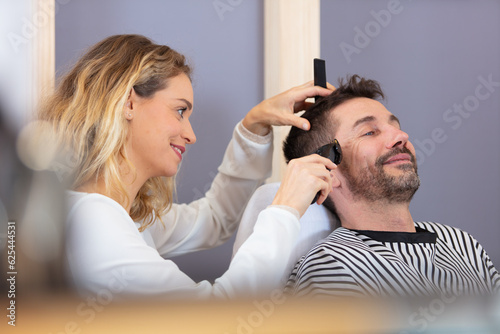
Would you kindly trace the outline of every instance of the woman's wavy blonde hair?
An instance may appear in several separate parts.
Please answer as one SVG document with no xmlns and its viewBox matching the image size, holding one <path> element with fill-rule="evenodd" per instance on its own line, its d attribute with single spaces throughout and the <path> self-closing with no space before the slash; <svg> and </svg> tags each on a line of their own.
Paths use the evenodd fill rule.
<svg viewBox="0 0 500 334">
<path fill-rule="evenodd" d="M 167 87 L 168 80 L 182 73 L 190 77 L 191 71 L 184 56 L 164 45 L 157 45 L 147 38 L 139 35 L 116 35 L 107 38 L 93 46 L 88 51 L 60 81 L 54 94 L 45 101 L 40 109 L 39 118 L 52 124 L 62 146 L 71 152 L 71 160 L 74 164 L 70 188 L 75 189 L 89 181 L 104 180 L 106 194 L 120 203 L 127 203 L 127 196 L 119 167 L 125 163 L 134 171 L 134 166 L 127 158 L 125 147 L 128 130 L 128 122 L 124 116 L 124 107 L 132 88 L 142 98 L 150 98 L 158 91 Z M 139 191 L 131 206 L 130 215 L 134 221 L 142 220 L 141 231 L 154 222 L 155 216 L 159 217 L 170 209 L 175 189 L 174 177 L 156 177 L 148 180 Z"/>
</svg>

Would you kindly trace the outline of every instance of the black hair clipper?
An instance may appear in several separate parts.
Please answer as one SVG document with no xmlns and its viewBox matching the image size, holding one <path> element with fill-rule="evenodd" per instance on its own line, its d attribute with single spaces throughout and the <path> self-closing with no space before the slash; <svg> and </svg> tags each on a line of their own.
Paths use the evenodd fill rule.
<svg viewBox="0 0 500 334">
<path fill-rule="evenodd" d="M 342 159 L 342 154 L 341 147 L 337 139 L 335 139 L 330 143 L 325 145 L 316 150 L 313 154 L 318 154 L 323 157 L 328 158 L 334 163 L 337 165 L 339 165 Z M 318 199 L 320 195 L 319 191 L 314 198 L 311 204 L 315 203 Z"/>
</svg>

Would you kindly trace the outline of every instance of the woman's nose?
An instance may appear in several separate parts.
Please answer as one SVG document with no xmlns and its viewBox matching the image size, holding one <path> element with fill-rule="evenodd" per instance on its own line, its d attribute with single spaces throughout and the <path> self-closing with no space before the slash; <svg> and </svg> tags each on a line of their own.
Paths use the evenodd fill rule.
<svg viewBox="0 0 500 334">
<path fill-rule="evenodd" d="M 189 120 L 185 120 L 187 121 L 184 124 L 184 128 L 182 133 L 182 137 L 185 139 L 187 144 L 194 144 L 196 141 L 196 136 Z"/>
</svg>

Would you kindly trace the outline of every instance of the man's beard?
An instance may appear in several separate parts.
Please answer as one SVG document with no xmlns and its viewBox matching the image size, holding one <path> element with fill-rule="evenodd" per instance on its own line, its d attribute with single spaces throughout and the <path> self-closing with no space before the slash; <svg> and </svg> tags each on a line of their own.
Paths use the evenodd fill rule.
<svg viewBox="0 0 500 334">
<path fill-rule="evenodd" d="M 410 202 L 413 196 L 419 187 L 420 183 L 417 171 L 417 165 L 415 157 L 407 147 L 394 149 L 390 152 L 378 158 L 374 166 L 365 167 L 355 175 L 354 167 L 349 164 L 339 164 L 339 168 L 345 176 L 348 187 L 352 193 L 355 200 L 364 199 L 372 202 L 381 201 L 392 203 L 399 203 Z M 391 157 L 401 153 L 406 153 L 410 155 L 411 159 L 411 164 L 401 164 L 396 167 L 404 172 L 398 176 L 393 176 L 386 173 L 383 163 Z"/>
</svg>

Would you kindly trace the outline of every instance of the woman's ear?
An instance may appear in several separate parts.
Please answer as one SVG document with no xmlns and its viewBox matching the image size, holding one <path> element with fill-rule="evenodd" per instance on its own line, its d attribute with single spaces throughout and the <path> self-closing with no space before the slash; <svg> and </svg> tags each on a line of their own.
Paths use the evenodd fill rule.
<svg viewBox="0 0 500 334">
<path fill-rule="evenodd" d="M 137 102 L 139 98 L 139 97 L 133 88 L 132 87 L 128 95 L 126 105 L 129 109 L 133 110 L 135 105 Z"/>
<path fill-rule="evenodd" d="M 124 108 L 124 114 L 126 119 L 130 121 L 131 120 L 132 120 L 134 115 L 133 113 L 135 98 L 135 93 L 133 89 L 130 90 L 132 91 L 130 91 L 126 102 Z"/>
</svg>

